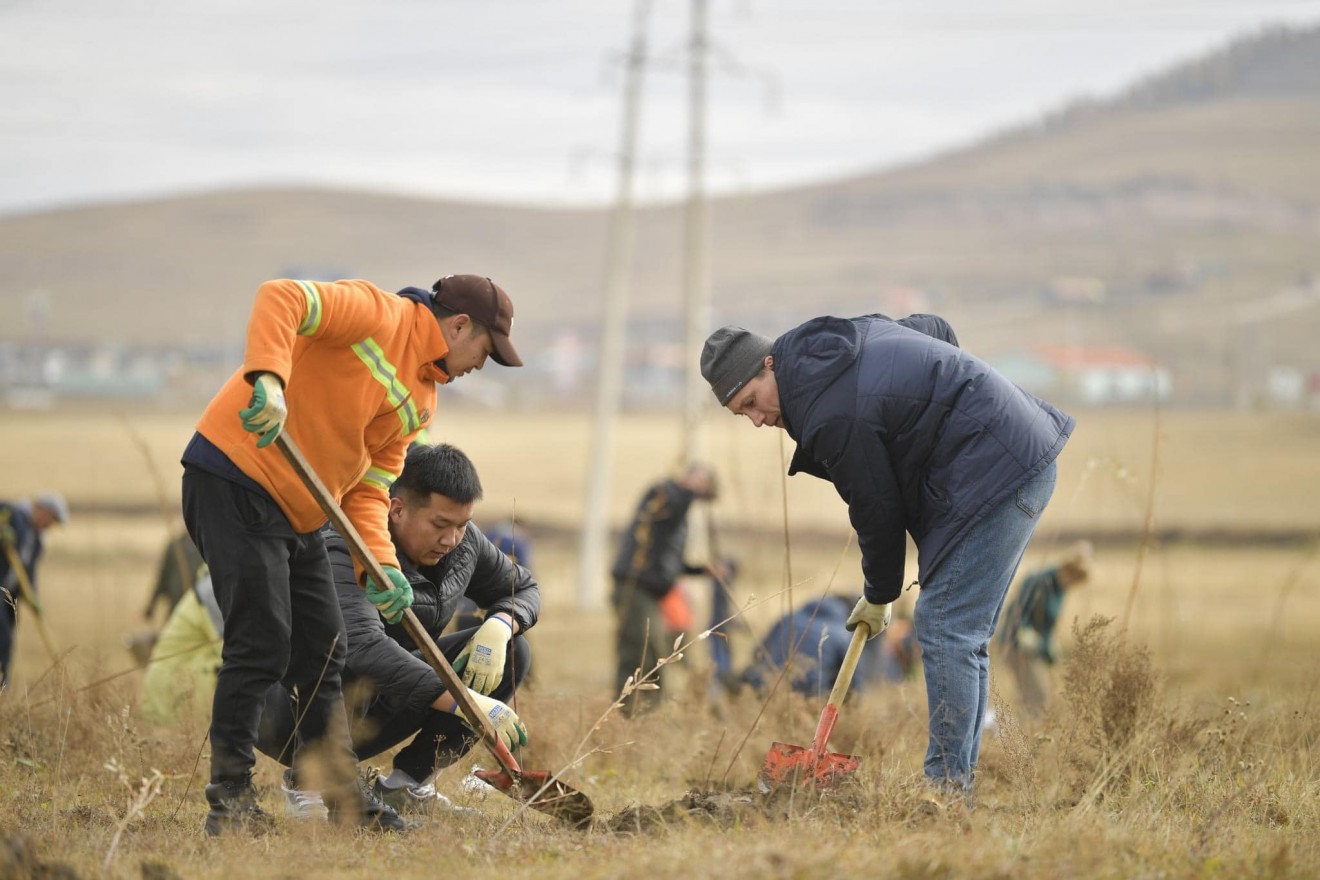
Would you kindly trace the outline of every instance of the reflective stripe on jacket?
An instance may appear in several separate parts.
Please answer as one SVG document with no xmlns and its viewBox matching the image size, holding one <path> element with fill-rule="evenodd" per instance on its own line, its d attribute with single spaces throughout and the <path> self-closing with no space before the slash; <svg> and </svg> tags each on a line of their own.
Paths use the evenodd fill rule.
<svg viewBox="0 0 1320 880">
<path fill-rule="evenodd" d="M 262 371 L 274 373 L 284 382 L 288 416 L 285 428 L 382 565 L 398 565 L 387 529 L 388 487 L 401 471 L 408 444 L 430 421 L 436 401 L 435 384 L 449 379 L 434 363 L 449 353 L 435 316 L 424 306 L 360 280 L 333 282 L 278 280 L 265 283 L 258 290 L 249 322 L 244 363 L 227 381 L 204 412 L 196 428 L 244 472 L 271 494 L 298 533 L 314 531 L 327 519 L 292 468 L 274 447 L 256 448 L 257 435 L 243 429 L 238 412 L 248 406 L 253 389 L 249 380 Z"/>
</svg>

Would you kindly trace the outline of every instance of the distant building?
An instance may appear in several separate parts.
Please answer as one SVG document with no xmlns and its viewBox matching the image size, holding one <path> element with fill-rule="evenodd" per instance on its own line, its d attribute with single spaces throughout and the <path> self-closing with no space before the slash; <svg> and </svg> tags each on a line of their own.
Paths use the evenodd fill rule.
<svg viewBox="0 0 1320 880">
<path fill-rule="evenodd" d="M 1127 404 L 1155 400 L 1168 401 L 1172 390 L 1172 377 L 1169 369 L 1152 357 L 1136 350 L 1115 346 L 1084 346 L 1042 345 L 1025 351 L 1012 353 L 996 359 L 994 367 L 1026 390 L 1052 400 L 1073 401 L 1087 405 Z"/>
</svg>

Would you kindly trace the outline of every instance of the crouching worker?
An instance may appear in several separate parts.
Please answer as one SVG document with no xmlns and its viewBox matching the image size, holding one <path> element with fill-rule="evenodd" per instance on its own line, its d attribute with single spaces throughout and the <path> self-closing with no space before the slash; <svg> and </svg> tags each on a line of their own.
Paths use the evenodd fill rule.
<svg viewBox="0 0 1320 880">
<path fill-rule="evenodd" d="M 527 729 L 506 703 L 529 670 L 530 650 L 521 634 L 536 624 L 540 603 L 539 586 L 530 573 L 503 553 L 470 521 L 483 489 L 470 458 L 450 445 L 414 445 L 409 451 L 401 474 L 391 487 L 388 523 L 390 536 L 413 593 L 413 612 L 466 684 L 475 702 L 511 750 L 527 743 Z M 414 646 L 401 623 L 388 624 L 358 586 L 346 541 L 329 525 L 324 532 L 347 634 L 347 655 L 343 678 L 345 694 L 364 691 L 367 698 L 355 708 L 349 698 L 353 748 L 359 760 L 366 760 L 411 739 L 394 757 L 392 772 L 375 779 L 376 791 L 390 806 L 416 812 L 449 806 L 430 782 L 437 771 L 458 761 L 479 739 L 464 720 L 456 700 Z M 292 766 L 296 707 L 282 684 L 268 691 L 257 747 L 287 767 Z M 284 776 L 289 812 L 309 816 L 320 812 L 320 798 L 289 770 Z M 465 596 L 484 611 L 481 625 L 441 636 Z"/>
<path fill-rule="evenodd" d="M 765 692 L 772 686 L 784 668 L 789 667 L 787 678 L 792 691 L 820 701 L 828 696 L 843 666 L 852 635 L 846 628 L 846 622 L 857 600 L 857 596 L 828 594 L 818 599 L 810 600 L 779 619 L 770 629 L 755 650 L 752 663 L 743 673 L 741 683 L 749 684 L 759 692 Z M 866 690 L 881 679 L 884 660 L 883 641 L 881 646 L 870 646 L 861 655 L 847 691 L 848 696 Z"/>
<path fill-rule="evenodd" d="M 217 601 L 209 571 L 203 563 L 196 571 L 193 585 L 174 605 L 149 654 L 143 680 L 142 713 L 147 719 L 158 724 L 171 724 L 185 717 L 205 717 L 213 703 L 217 674 L 222 662 L 223 615 Z"/>
</svg>

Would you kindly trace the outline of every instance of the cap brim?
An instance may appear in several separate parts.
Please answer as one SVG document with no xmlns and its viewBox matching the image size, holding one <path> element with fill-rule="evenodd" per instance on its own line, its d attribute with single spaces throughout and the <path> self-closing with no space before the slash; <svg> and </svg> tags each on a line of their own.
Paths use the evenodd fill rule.
<svg viewBox="0 0 1320 880">
<path fill-rule="evenodd" d="M 498 364 L 508 367 L 519 367 L 524 365 L 522 361 L 508 336 L 495 332 L 491 332 L 492 345 L 493 349 L 492 357 Z"/>
</svg>

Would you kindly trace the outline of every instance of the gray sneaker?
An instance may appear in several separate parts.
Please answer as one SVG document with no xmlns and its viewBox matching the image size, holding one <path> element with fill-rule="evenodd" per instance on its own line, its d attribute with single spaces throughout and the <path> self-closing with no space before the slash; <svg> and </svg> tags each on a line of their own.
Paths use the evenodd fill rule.
<svg viewBox="0 0 1320 880">
<path fill-rule="evenodd" d="M 318 820 L 328 819 L 328 810 L 319 791 L 299 789 L 296 784 L 294 772 L 291 768 L 284 772 L 281 790 L 285 798 L 285 814 L 296 819 Z"/>
<path fill-rule="evenodd" d="M 471 809 L 454 805 L 450 799 L 436 790 L 432 784 L 424 783 L 393 787 L 385 784 L 385 777 L 377 777 L 372 785 L 383 802 L 391 806 L 401 814 L 426 815 L 434 813 L 463 814 L 476 812 Z"/>
</svg>

